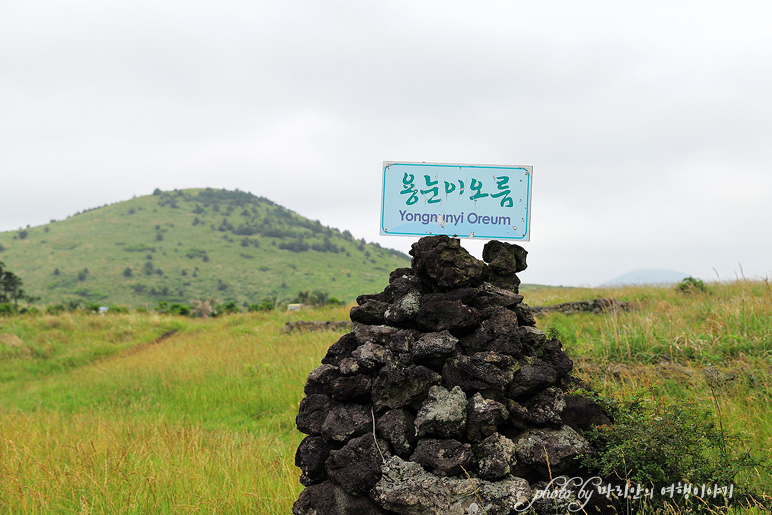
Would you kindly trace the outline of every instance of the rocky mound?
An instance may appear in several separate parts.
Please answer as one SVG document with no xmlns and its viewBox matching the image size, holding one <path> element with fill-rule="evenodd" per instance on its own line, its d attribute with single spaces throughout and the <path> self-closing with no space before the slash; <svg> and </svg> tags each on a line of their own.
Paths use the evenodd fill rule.
<svg viewBox="0 0 772 515">
<path fill-rule="evenodd" d="M 531 503 L 534 488 L 556 476 L 578 474 L 578 456 L 594 451 L 581 433 L 592 425 L 609 421 L 598 405 L 583 397 L 567 394 L 576 384 L 568 375 L 573 365 L 560 343 L 535 327 L 534 317 L 518 292 L 519 280 L 516 274 L 526 268 L 526 251 L 521 247 L 491 240 L 485 247 L 482 262 L 467 253 L 456 240 L 441 235 L 423 238 L 412 246 L 412 267 L 393 271 L 383 293 L 360 296 L 351 312 L 352 330 L 330 347 L 320 366 L 309 375 L 296 421 L 298 429 L 308 435 L 297 449 L 296 464 L 302 471 L 301 483 L 306 486 L 293 508 L 294 515 L 329 514 L 509 514 Z"/>
</svg>

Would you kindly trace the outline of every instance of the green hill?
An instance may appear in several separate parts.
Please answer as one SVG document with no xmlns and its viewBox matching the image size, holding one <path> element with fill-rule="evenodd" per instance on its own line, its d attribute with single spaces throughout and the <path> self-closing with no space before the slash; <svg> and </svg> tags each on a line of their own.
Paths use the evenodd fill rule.
<svg viewBox="0 0 772 515">
<path fill-rule="evenodd" d="M 161 192 L 85 211 L 61 221 L 17 231 L 0 232 L 0 258 L 10 270 L 23 279 L 26 293 L 40 297 L 40 303 L 49 304 L 75 299 L 107 305 L 152 306 L 161 301 L 189 303 L 193 299 L 215 298 L 217 302 L 235 301 L 239 306 L 260 302 L 264 298 L 291 299 L 301 291 L 318 291 L 351 303 L 358 294 L 381 291 L 394 267 L 409 266 L 409 258 L 403 253 L 355 239 L 348 231 L 340 231 L 307 219 L 267 199 L 239 191 L 215 190 L 207 188 Z"/>
</svg>

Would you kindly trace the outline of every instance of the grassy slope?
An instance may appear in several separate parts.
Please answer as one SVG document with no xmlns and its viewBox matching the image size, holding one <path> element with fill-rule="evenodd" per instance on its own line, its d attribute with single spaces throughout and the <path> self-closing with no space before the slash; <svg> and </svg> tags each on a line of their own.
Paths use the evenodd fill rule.
<svg viewBox="0 0 772 515">
<path fill-rule="evenodd" d="M 240 315 L 208 320 L 177 318 L 147 314 L 28 316 L 0 320 L 0 435 L 0 512 L 26 513 L 76 511 L 122 513 L 218 512 L 288 513 L 301 487 L 292 460 L 301 436 L 293 427 L 305 379 L 340 333 L 283 334 L 278 330 L 288 319 L 346 320 L 346 308 L 316 311 Z M 725 427 L 746 434 L 751 449 L 768 456 L 772 447 L 772 417 L 768 409 L 772 396 L 772 293 L 762 282 L 713 285 L 711 294 L 686 296 L 658 288 L 535 290 L 526 301 L 538 304 L 612 296 L 640 302 L 640 310 L 616 315 L 548 315 L 539 320 L 540 328 L 560 331 L 578 372 L 609 395 L 622 396 L 644 387 L 666 398 L 713 403 L 704 370 L 710 365 L 718 371 L 717 394 Z M 772 495 L 772 475 L 761 469 L 746 475 L 742 481 Z M 179 331 L 173 336 L 152 346 L 146 344 L 169 330 Z"/>
<path fill-rule="evenodd" d="M 107 305 L 153 306 L 160 300 L 189 303 L 191 299 L 216 298 L 218 302 L 256 303 L 269 295 L 288 300 L 300 291 L 320 290 L 349 303 L 362 291 L 379 291 L 387 284 L 388 273 L 395 268 L 410 265 L 407 256 L 353 239 L 349 235 L 308 220 L 267 200 L 244 193 L 215 190 L 209 198 L 204 190 L 186 190 L 159 195 L 150 195 L 88 211 L 58 222 L 28 229 L 26 239 L 20 239 L 17 231 L 0 233 L 0 243 L 5 249 L 0 256 L 9 269 L 22 278 L 27 292 L 42 298 L 42 303 L 56 303 L 75 298 Z M 323 245 L 325 237 L 344 252 L 292 251 L 277 248 L 280 244 L 294 242 L 301 236 L 307 244 Z M 263 233 L 246 236 L 235 234 L 240 226 L 250 226 Z M 162 269 L 163 275 L 145 273 L 146 263 L 151 263 L 154 270 Z M 83 281 L 77 276 L 85 269 L 89 269 Z M 123 275 L 126 268 L 132 269 L 132 277 Z"/>
</svg>

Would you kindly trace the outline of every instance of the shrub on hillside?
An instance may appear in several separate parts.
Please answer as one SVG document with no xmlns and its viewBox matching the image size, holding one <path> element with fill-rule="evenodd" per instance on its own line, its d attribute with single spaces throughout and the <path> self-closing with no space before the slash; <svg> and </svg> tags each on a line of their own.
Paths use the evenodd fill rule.
<svg viewBox="0 0 772 515">
<path fill-rule="evenodd" d="M 82 304 L 82 300 L 78 299 L 70 299 L 66 301 L 65 300 L 64 305 L 66 310 L 71 311 L 75 311 L 80 308 Z"/>
<path fill-rule="evenodd" d="M 265 298 L 258 304 L 250 304 L 247 308 L 247 312 L 271 311 L 275 309 L 276 307 L 275 301 L 273 299 Z"/>
<path fill-rule="evenodd" d="M 100 309 L 100 305 L 98 303 L 92 302 L 87 302 L 84 307 L 83 309 L 88 312 L 97 313 L 98 313 Z"/>
<path fill-rule="evenodd" d="M 53 315 L 57 315 L 61 313 L 65 310 L 65 306 L 62 304 L 56 304 L 54 305 L 48 305 L 45 310 L 45 313 L 48 314 Z"/>
<path fill-rule="evenodd" d="M 228 303 L 217 305 L 215 312 L 217 314 L 233 314 L 241 312 L 239 308 L 236 304 L 235 301 L 229 301 Z"/>
<path fill-rule="evenodd" d="M 703 293 L 707 291 L 707 289 L 703 281 L 690 276 L 683 279 L 677 286 L 677 291 L 687 294 L 696 293 Z"/>
<path fill-rule="evenodd" d="M 156 306 L 155 309 L 158 313 L 165 314 L 183 316 L 190 316 L 191 312 L 190 306 L 185 305 L 180 303 L 173 303 L 169 304 L 168 301 L 159 301 Z"/>
<path fill-rule="evenodd" d="M 614 420 L 613 424 L 597 426 L 588 432 L 587 437 L 599 452 L 584 458 L 583 464 L 612 483 L 629 482 L 658 490 L 679 481 L 691 484 L 731 485 L 740 471 L 762 464 L 760 460 L 738 449 L 741 442 L 738 436 L 729 434 L 716 424 L 714 413 L 688 402 L 670 402 L 640 394 L 629 400 L 620 402 L 607 399 L 598 399 L 608 410 Z"/>
<path fill-rule="evenodd" d="M 279 249 L 289 250 L 289 251 L 298 253 L 307 251 L 310 249 L 310 245 L 306 243 L 303 240 L 299 239 L 294 241 L 286 242 L 281 242 L 278 246 Z"/>
</svg>

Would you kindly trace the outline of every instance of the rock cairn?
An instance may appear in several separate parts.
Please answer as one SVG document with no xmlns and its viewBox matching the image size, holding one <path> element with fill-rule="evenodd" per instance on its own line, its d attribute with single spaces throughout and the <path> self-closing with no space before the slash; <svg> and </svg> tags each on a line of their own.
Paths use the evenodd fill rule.
<svg viewBox="0 0 772 515">
<path fill-rule="evenodd" d="M 521 247 L 491 240 L 484 248 L 482 262 L 466 252 L 457 240 L 444 236 L 429 236 L 412 245 L 412 267 L 392 271 L 389 284 L 382 293 L 360 296 L 351 311 L 352 329 L 330 347 L 320 366 L 309 374 L 296 421 L 299 430 L 308 435 L 299 446 L 295 457 L 305 488 L 292 508 L 295 515 L 350 514 L 509 514 L 531 503 L 533 490 L 556 476 L 578 474 L 576 457 L 594 451 L 580 432 L 608 420 L 599 406 L 587 398 L 566 393 L 576 385 L 568 375 L 573 365 L 559 342 L 535 327 L 534 317 L 518 292 L 519 280 L 516 274 L 526 268 L 526 251 Z"/>
</svg>

